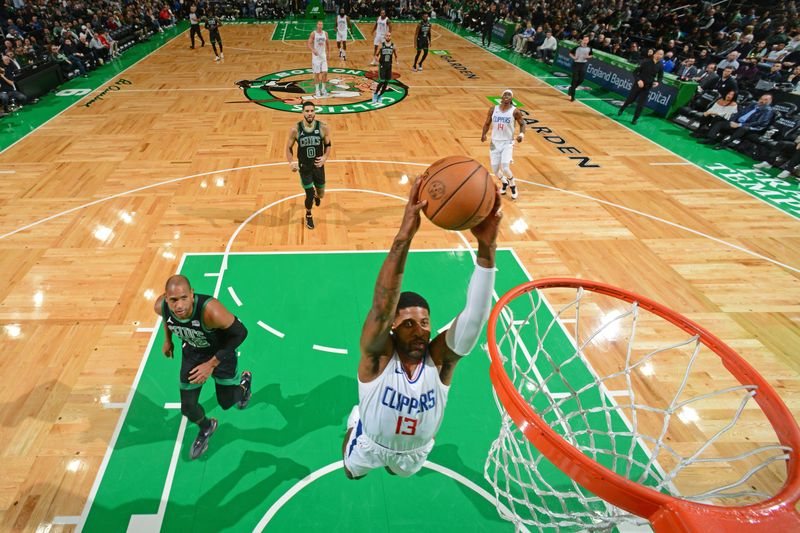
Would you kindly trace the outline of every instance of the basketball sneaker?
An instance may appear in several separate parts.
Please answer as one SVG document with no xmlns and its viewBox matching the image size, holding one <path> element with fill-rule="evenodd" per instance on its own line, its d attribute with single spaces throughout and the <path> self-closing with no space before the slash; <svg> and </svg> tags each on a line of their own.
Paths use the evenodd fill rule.
<svg viewBox="0 0 800 533">
<path fill-rule="evenodd" d="M 345 62 L 347 60 L 346 53 L 343 53 L 342 58 Z"/>
<path fill-rule="evenodd" d="M 423 71 L 423 68 L 421 64 L 417 69 L 418 73 L 419 72 Z"/>
<path fill-rule="evenodd" d="M 322 97 L 321 96 L 320 92 L 316 91 L 314 96 L 318 99 Z"/>
<path fill-rule="evenodd" d="M 220 53 L 220 59 L 224 59 L 224 53 Z"/>
<path fill-rule="evenodd" d="M 501 191 L 501 195 L 505 195 L 509 186 L 509 182 L 508 181 L 504 176 L 501 180 L 502 186 Z"/>
<path fill-rule="evenodd" d="M 249 371 L 244 371 L 240 382 L 240 386 L 244 389 L 241 400 L 239 401 L 237 405 L 240 410 L 245 408 L 248 404 L 252 395 L 252 373 Z"/>
<path fill-rule="evenodd" d="M 412 72 L 417 72 L 417 68 L 416 66 L 412 66 Z"/>
<path fill-rule="evenodd" d="M 510 187 L 511 191 L 511 196 L 512 200 L 513 200 L 517 199 L 518 195 L 517 188 L 516 186 L 512 186 Z"/>
<path fill-rule="evenodd" d="M 192 445 L 190 452 L 190 457 L 192 460 L 196 459 L 208 450 L 208 441 L 218 427 L 217 419 L 211 418 L 209 427 L 205 431 L 201 430 Z"/>
<path fill-rule="evenodd" d="M 374 57 L 373 59 L 370 63 L 370 66 L 375 66 L 376 64 L 375 59 L 374 61 Z"/>
<path fill-rule="evenodd" d="M 306 227 L 309 229 L 314 229 L 314 224 L 312 215 L 308 212 L 305 216 Z"/>
<path fill-rule="evenodd" d="M 330 95 L 327 89 L 323 89 L 322 93 L 322 97 L 325 98 L 329 97 Z"/>
<path fill-rule="evenodd" d="M 215 59 L 216 62 L 219 62 L 220 60 L 220 56 L 216 56 Z"/>
</svg>

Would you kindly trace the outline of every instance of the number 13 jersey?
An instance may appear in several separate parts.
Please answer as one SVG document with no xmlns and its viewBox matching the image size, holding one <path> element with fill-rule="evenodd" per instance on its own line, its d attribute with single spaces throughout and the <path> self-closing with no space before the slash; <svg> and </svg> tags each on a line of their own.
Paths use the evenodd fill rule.
<svg viewBox="0 0 800 533">
<path fill-rule="evenodd" d="M 449 390 L 440 380 L 439 372 L 427 350 L 424 359 L 410 379 L 404 370 L 396 351 L 383 372 L 371 382 L 363 383 L 359 380 L 359 411 L 364 434 L 377 444 L 396 451 L 408 451 L 423 447 L 435 437 L 442 420 Z"/>
</svg>

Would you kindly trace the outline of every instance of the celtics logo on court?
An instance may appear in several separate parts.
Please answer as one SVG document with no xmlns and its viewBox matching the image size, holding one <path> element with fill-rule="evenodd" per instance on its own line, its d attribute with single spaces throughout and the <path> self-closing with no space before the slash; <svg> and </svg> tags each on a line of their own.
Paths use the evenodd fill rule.
<svg viewBox="0 0 800 533">
<path fill-rule="evenodd" d="M 326 86 L 329 96 L 321 99 L 313 98 L 315 92 L 312 69 L 308 68 L 301 68 L 272 73 L 253 80 L 244 80 L 236 83 L 243 90 L 244 96 L 252 102 L 265 107 L 281 111 L 302 113 L 302 102 L 309 100 L 315 103 L 317 114 L 343 114 L 373 111 L 393 105 L 404 99 L 408 93 L 408 87 L 397 79 L 390 80 L 381 102 L 371 102 L 372 94 L 376 84 L 376 72 L 343 68 L 333 68 L 328 70 L 328 79 Z"/>
</svg>

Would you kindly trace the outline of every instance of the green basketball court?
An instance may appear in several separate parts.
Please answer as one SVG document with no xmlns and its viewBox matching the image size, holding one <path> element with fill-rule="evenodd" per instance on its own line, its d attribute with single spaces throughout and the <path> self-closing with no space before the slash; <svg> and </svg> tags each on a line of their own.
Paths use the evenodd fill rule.
<svg viewBox="0 0 800 533">
<path fill-rule="evenodd" d="M 240 368 L 253 371 L 253 396 L 248 408 L 223 411 L 216 405 L 213 384 L 207 383 L 200 398 L 209 416 L 218 418 L 220 424 L 204 457 L 189 462 L 187 452 L 198 431 L 180 415 L 178 384 L 179 360 L 162 356 L 163 331 L 160 326 L 153 334 L 134 393 L 107 464 L 100 470 L 100 483 L 85 512 L 85 531 L 267 531 L 290 532 L 319 530 L 355 532 L 408 531 L 422 526 L 437 531 L 514 531 L 513 525 L 499 518 L 483 469 L 489 448 L 499 431 L 499 418 L 488 375 L 489 359 L 479 348 L 459 365 L 449 397 L 447 411 L 427 468 L 407 480 L 376 470 L 360 481 L 347 481 L 341 469 L 341 447 L 347 415 L 357 400 L 356 372 L 360 329 L 372 299 L 373 284 L 386 252 L 250 253 L 228 255 L 228 265 L 220 280 L 221 254 L 186 255 L 180 271 L 191 280 L 196 292 L 214 294 L 250 329 L 240 352 Z M 465 250 L 410 252 L 403 288 L 424 294 L 431 304 L 432 330 L 442 329 L 462 308 L 474 261 Z M 498 250 L 496 291 L 499 295 L 528 279 L 512 251 Z M 547 480 L 554 485 L 568 482 L 555 468 Z M 591 378 L 585 367 L 574 370 Z"/>
<path fill-rule="evenodd" d="M 296 19 L 292 20 L 278 21 L 270 40 L 285 41 L 306 41 L 309 37 L 310 33 L 316 29 L 317 21 L 308 19 Z M 336 38 L 336 20 L 335 16 L 328 15 L 324 21 L 324 27 L 327 33 L 332 46 L 335 46 Z M 362 40 L 366 39 L 355 23 L 351 19 L 351 25 L 348 31 L 348 41 Z"/>
</svg>

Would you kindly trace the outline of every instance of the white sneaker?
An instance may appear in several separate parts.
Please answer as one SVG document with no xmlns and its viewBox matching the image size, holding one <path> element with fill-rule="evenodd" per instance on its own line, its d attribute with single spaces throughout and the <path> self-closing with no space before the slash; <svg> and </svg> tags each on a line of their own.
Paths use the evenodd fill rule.
<svg viewBox="0 0 800 533">
<path fill-rule="evenodd" d="M 330 96 L 328 91 L 327 90 L 323 90 L 322 95 L 323 98 L 326 98 Z"/>
<path fill-rule="evenodd" d="M 220 58 L 223 59 L 224 59 L 224 53 L 220 53 Z"/>
<path fill-rule="evenodd" d="M 421 72 L 423 69 L 424 68 L 420 65 L 417 70 L 419 72 Z"/>
<path fill-rule="evenodd" d="M 319 99 L 320 97 L 321 99 L 321 94 L 318 92 L 315 93 L 315 98 Z"/>
<path fill-rule="evenodd" d="M 501 182 L 502 186 L 501 191 L 501 195 L 505 195 L 507 191 L 509 184 L 509 183 L 506 178 L 501 178 Z"/>
<path fill-rule="evenodd" d="M 417 70 L 417 68 L 412 66 L 412 72 L 416 72 Z"/>
<path fill-rule="evenodd" d="M 761 169 L 766 168 L 770 168 L 771 166 L 770 162 L 764 161 L 754 165 L 754 168 L 758 168 Z"/>
<path fill-rule="evenodd" d="M 347 60 L 346 53 L 342 55 L 342 59 L 345 61 Z"/>
<path fill-rule="evenodd" d="M 790 175 L 791 174 L 789 170 L 785 170 L 780 173 L 779 173 L 777 177 L 781 179 L 785 179 L 789 177 Z"/>
<path fill-rule="evenodd" d="M 220 56 L 216 56 L 215 59 L 216 62 L 219 62 L 220 60 Z"/>
<path fill-rule="evenodd" d="M 516 186 L 511 186 L 510 188 L 511 192 L 511 196 L 512 200 L 513 200 L 517 199 L 518 195 L 517 188 Z"/>
<path fill-rule="evenodd" d="M 370 66 L 375 66 L 376 64 L 375 60 L 374 59 L 370 62 Z"/>
</svg>

